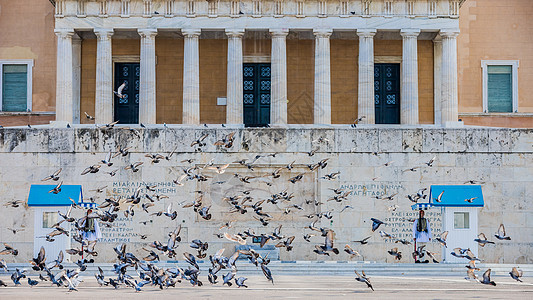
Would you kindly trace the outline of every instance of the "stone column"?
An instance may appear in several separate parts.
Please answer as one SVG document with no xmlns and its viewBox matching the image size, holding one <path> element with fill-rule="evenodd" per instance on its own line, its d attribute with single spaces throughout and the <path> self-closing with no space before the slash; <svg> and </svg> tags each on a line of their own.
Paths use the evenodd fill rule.
<svg viewBox="0 0 533 300">
<path fill-rule="evenodd" d="M 358 118 L 365 117 L 359 122 L 362 124 L 375 124 L 374 73 L 374 37 L 377 31 L 376 29 L 363 29 L 356 31 L 359 38 L 358 79 Z"/>
<path fill-rule="evenodd" d="M 453 126 L 454 123 L 458 125 L 458 95 L 457 58 L 457 41 L 456 39 L 459 33 L 459 29 L 454 29 L 452 30 L 441 30 L 440 34 L 442 38 L 442 82 L 441 105 L 442 123 L 446 126 Z"/>
<path fill-rule="evenodd" d="M 183 117 L 182 124 L 189 124 L 198 125 L 200 122 L 200 111 L 199 88 L 199 37 L 201 33 L 201 29 L 183 29 L 182 32 L 184 36 L 184 62 L 183 85 Z"/>
<path fill-rule="evenodd" d="M 226 123 L 231 124 L 243 124 L 243 61 L 242 38 L 244 34 L 244 29 L 227 29 L 226 33 L 228 37 L 227 86 Z"/>
<path fill-rule="evenodd" d="M 286 37 L 289 31 L 288 29 L 271 29 L 270 32 L 272 36 L 271 57 L 271 96 L 270 123 L 273 125 L 287 125 L 287 64 L 286 41 Z"/>
<path fill-rule="evenodd" d="M 442 125 L 441 112 L 441 104 L 442 82 L 441 78 L 442 74 L 442 40 L 438 34 L 433 41 L 434 49 L 434 125 Z"/>
<path fill-rule="evenodd" d="M 403 29 L 400 33 L 403 39 L 402 73 L 401 76 L 401 124 L 415 125 L 419 124 L 418 95 L 418 70 L 417 47 L 417 38 L 420 33 L 420 29 Z"/>
<path fill-rule="evenodd" d="M 139 29 L 138 31 L 141 37 L 140 62 L 140 89 L 139 94 L 140 98 L 139 109 L 139 122 L 146 124 L 156 124 L 156 69 L 155 46 L 155 37 L 157 34 L 157 29 Z"/>
<path fill-rule="evenodd" d="M 55 29 L 54 31 L 58 38 L 57 41 L 57 59 L 56 82 L 56 123 L 65 122 L 72 124 L 74 119 L 73 114 L 73 110 L 74 106 L 73 101 L 73 51 L 72 38 L 74 34 L 74 29 Z"/>
<path fill-rule="evenodd" d="M 95 123 L 100 124 L 105 124 L 113 122 L 113 106 L 114 102 L 113 83 L 112 46 L 112 42 L 111 38 L 113 34 L 113 29 L 103 28 L 93 30 L 97 37 L 96 78 L 95 101 Z"/>
<path fill-rule="evenodd" d="M 314 93 L 314 124 L 331 124 L 331 85 L 330 62 L 330 42 L 329 38 L 332 33 L 332 29 L 315 29 L 313 32 L 315 36 L 315 70 Z"/>
<path fill-rule="evenodd" d="M 73 84 L 73 124 L 80 124 L 80 108 L 81 86 L 81 45 L 82 39 L 77 35 L 72 36 L 73 46 L 73 80 L 72 78 Z"/>
</svg>

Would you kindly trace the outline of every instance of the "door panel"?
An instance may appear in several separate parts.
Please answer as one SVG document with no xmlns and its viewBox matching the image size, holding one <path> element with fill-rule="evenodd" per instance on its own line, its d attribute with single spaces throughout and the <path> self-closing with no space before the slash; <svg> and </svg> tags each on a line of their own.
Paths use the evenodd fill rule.
<svg viewBox="0 0 533 300">
<path fill-rule="evenodd" d="M 478 208 L 474 207 L 446 207 L 444 210 L 444 230 L 448 231 L 447 242 L 447 248 L 443 248 L 445 261 L 452 263 L 462 263 L 468 261 L 464 258 L 457 258 L 451 255 L 452 250 L 457 247 L 464 248 L 469 248 L 477 257 L 478 251 L 478 245 L 474 240 L 477 236 L 478 232 L 477 228 L 478 224 L 478 220 L 477 216 Z M 463 217 L 465 221 L 462 221 L 460 217 Z M 466 224 L 468 228 L 464 228 Z"/>
<path fill-rule="evenodd" d="M 375 80 L 375 114 L 376 124 L 400 124 L 400 64 L 375 64 L 374 70 Z"/>
<path fill-rule="evenodd" d="M 251 63 L 243 64 L 243 89 L 244 123 L 246 127 L 262 127 L 268 125 L 270 122 L 271 72 L 271 68 L 270 64 Z"/>
<path fill-rule="evenodd" d="M 126 82 L 126 86 L 123 91 L 124 98 L 120 98 L 114 94 L 114 102 L 115 106 L 114 113 L 114 119 L 119 121 L 120 124 L 135 124 L 139 123 L 139 103 L 140 71 L 140 63 L 116 63 L 115 68 L 115 92 L 122 83 Z"/>
</svg>

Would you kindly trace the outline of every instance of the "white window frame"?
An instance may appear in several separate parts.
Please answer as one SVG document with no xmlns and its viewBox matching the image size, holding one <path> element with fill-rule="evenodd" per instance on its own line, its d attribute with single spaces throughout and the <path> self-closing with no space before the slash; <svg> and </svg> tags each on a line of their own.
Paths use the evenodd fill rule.
<svg viewBox="0 0 533 300">
<path fill-rule="evenodd" d="M 481 60 L 482 74 L 482 84 L 483 112 L 486 113 L 490 113 L 488 110 L 488 66 L 512 66 L 512 113 L 518 112 L 518 76 L 519 60 Z"/>
<path fill-rule="evenodd" d="M 3 65 L 5 64 L 9 65 L 18 64 L 23 65 L 27 65 L 27 108 L 26 112 L 32 112 L 32 72 L 34 64 L 34 59 L 13 59 L 11 60 L 0 60 L 0 112 L 2 112 L 2 103 L 3 97 L 2 93 L 3 89 L 2 85 L 3 81 Z"/>
</svg>

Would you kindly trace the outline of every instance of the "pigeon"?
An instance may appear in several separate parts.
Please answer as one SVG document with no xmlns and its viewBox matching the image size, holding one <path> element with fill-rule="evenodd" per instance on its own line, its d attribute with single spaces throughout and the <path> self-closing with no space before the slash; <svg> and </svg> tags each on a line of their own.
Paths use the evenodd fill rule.
<svg viewBox="0 0 533 300">
<path fill-rule="evenodd" d="M 39 282 L 36 280 L 34 280 L 28 277 L 27 280 L 28 278 L 28 283 L 30 286 L 31 287 L 36 286 Z"/>
<path fill-rule="evenodd" d="M 373 222 L 372 225 L 372 232 L 374 232 L 383 224 L 387 225 L 385 223 L 375 218 L 371 218 L 372 222 Z"/>
<path fill-rule="evenodd" d="M 85 115 L 87 119 L 91 120 L 95 120 L 95 117 L 94 117 L 90 115 L 86 112 L 84 112 Z"/>
<path fill-rule="evenodd" d="M 366 284 L 368 288 L 370 288 L 373 292 L 374 290 L 370 282 L 368 277 L 366 275 L 364 271 L 362 271 L 362 277 L 355 269 L 354 271 L 357 277 L 354 279 L 360 282 L 362 282 Z"/>
<path fill-rule="evenodd" d="M 350 258 L 355 258 L 353 257 L 361 256 L 358 252 L 354 250 L 347 244 L 346 243 L 344 250 L 344 251 L 350 255 Z"/>
<path fill-rule="evenodd" d="M 468 198 L 463 201 L 470 203 L 473 203 L 474 200 L 478 198 L 479 197 L 474 197 L 472 198 Z"/>
<path fill-rule="evenodd" d="M 60 177 L 59 176 L 60 172 L 61 174 L 62 168 L 59 169 L 50 175 L 42 179 L 41 181 L 45 181 L 49 180 L 58 181 Z"/>
<path fill-rule="evenodd" d="M 12 254 L 13 256 L 17 256 L 19 252 L 18 251 L 18 250 L 6 243 L 4 243 L 4 247 L 5 247 L 1 252 L 0 250 L 0 255 L 5 255 Z"/>
<path fill-rule="evenodd" d="M 124 89 L 126 86 L 127 82 L 125 81 L 118 87 L 117 91 L 113 91 L 113 92 L 117 97 L 121 99 L 125 98 L 125 95 L 123 94 L 122 93 Z"/>
<path fill-rule="evenodd" d="M 478 238 L 474 239 L 481 247 L 483 247 L 487 244 L 495 244 L 494 242 L 490 241 L 488 241 L 484 233 L 480 233 L 478 236 Z"/>
<path fill-rule="evenodd" d="M 448 236 L 448 231 L 445 231 L 443 232 L 438 236 L 434 239 L 436 240 L 441 244 L 447 248 L 446 242 L 447 234 Z"/>
<path fill-rule="evenodd" d="M 244 282 L 248 279 L 244 277 L 240 277 L 235 279 L 235 283 L 239 288 L 242 287 L 248 288 L 249 287 L 244 284 Z"/>
<path fill-rule="evenodd" d="M 522 271 L 517 269 L 517 267 L 513 267 L 511 272 L 509 272 L 509 273 L 511 277 L 512 278 L 520 282 L 524 282 L 519 278 L 522 277 L 523 273 Z"/>
<path fill-rule="evenodd" d="M 496 234 L 495 235 L 496 238 L 500 240 L 510 240 L 512 239 L 508 236 L 506 236 L 505 229 L 503 224 L 500 224 L 500 225 Z"/>
<path fill-rule="evenodd" d="M 48 193 L 59 194 L 57 193 L 61 192 L 61 187 L 63 183 L 62 181 L 57 185 L 54 188 L 48 192 Z"/>
<path fill-rule="evenodd" d="M 362 244 L 363 245 L 368 244 L 368 240 L 372 237 L 370 236 L 367 237 L 362 240 L 356 241 L 351 241 L 353 242 L 357 242 Z"/>
<path fill-rule="evenodd" d="M 491 269 L 490 268 L 486 271 L 484 272 L 482 280 L 481 279 L 480 283 L 490 285 L 496 286 L 496 284 L 493 280 L 492 282 L 490 278 Z"/>
<path fill-rule="evenodd" d="M 401 260 L 402 256 L 401 252 L 397 250 L 399 249 L 398 248 L 394 248 L 390 250 L 389 249 L 388 253 L 393 256 L 394 256 L 397 261 Z"/>
<path fill-rule="evenodd" d="M 443 193 L 444 195 L 444 190 L 436 197 L 438 198 L 433 198 L 433 202 L 434 201 L 438 203 L 440 203 L 442 199 Z"/>
</svg>

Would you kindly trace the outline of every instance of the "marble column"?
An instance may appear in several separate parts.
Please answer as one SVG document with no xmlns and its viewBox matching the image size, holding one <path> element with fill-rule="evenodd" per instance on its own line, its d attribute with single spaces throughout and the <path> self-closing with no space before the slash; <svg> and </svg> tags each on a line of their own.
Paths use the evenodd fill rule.
<svg viewBox="0 0 533 300">
<path fill-rule="evenodd" d="M 73 80 L 73 124 L 80 124 L 80 110 L 81 88 L 81 45 L 82 39 L 77 35 L 72 36 L 73 58 L 73 77 L 72 82 Z"/>
<path fill-rule="evenodd" d="M 201 33 L 201 29 L 183 29 L 182 33 L 184 36 L 184 62 L 183 85 L 183 118 L 182 123 L 187 124 L 198 125 L 200 121 L 199 78 L 199 37 Z"/>
<path fill-rule="evenodd" d="M 401 124 L 414 125 L 419 124 L 418 95 L 418 70 L 417 47 L 417 38 L 420 33 L 420 29 L 403 29 L 400 33 L 403 39 L 402 69 L 401 80 L 401 100 L 400 98 L 401 112 L 400 118 L 401 120 Z"/>
<path fill-rule="evenodd" d="M 140 83 L 139 98 L 140 96 L 139 105 L 139 122 L 146 124 L 156 124 L 156 69 L 155 46 L 155 37 L 157 34 L 157 29 L 139 29 L 138 32 L 141 36 L 140 63 Z"/>
<path fill-rule="evenodd" d="M 95 102 L 95 124 L 105 124 L 113 122 L 113 104 L 114 98 L 113 87 L 112 43 L 111 38 L 113 34 L 113 29 L 103 28 L 93 30 L 97 37 L 96 77 Z"/>
<path fill-rule="evenodd" d="M 433 41 L 434 49 L 434 125 L 442 125 L 441 110 L 441 104 L 442 82 L 441 78 L 442 74 L 442 39 L 439 34 Z"/>
<path fill-rule="evenodd" d="M 315 29 L 313 32 L 315 36 L 315 70 L 314 93 L 314 124 L 331 124 L 331 84 L 330 61 L 330 41 L 329 39 L 332 33 L 332 29 Z"/>
<path fill-rule="evenodd" d="M 362 29 L 357 31 L 359 38 L 358 79 L 358 114 L 357 118 L 362 118 L 359 124 L 375 124 L 374 73 L 374 37 L 377 31 L 376 29 Z"/>
<path fill-rule="evenodd" d="M 73 101 L 73 51 L 72 38 L 74 34 L 74 29 L 55 29 L 54 31 L 58 38 L 57 41 L 57 59 L 56 82 L 56 122 L 64 122 L 73 123 L 74 118 L 73 113 L 74 106 Z"/>
<path fill-rule="evenodd" d="M 440 35 L 442 38 L 442 75 L 441 79 L 442 81 L 441 104 L 442 124 L 446 126 L 456 123 L 458 123 L 458 98 L 457 53 L 457 41 L 456 39 L 459 33 L 458 28 L 453 30 L 441 30 Z"/>
<path fill-rule="evenodd" d="M 271 57 L 271 96 L 270 119 L 270 124 L 275 125 L 287 125 L 287 64 L 286 37 L 289 31 L 288 29 L 271 29 L 270 32 L 272 36 Z"/>
<path fill-rule="evenodd" d="M 243 124 L 243 61 L 242 38 L 244 35 L 244 29 L 227 29 L 226 33 L 228 37 L 227 78 L 227 95 L 226 118 L 226 123 L 231 124 Z"/>
</svg>

